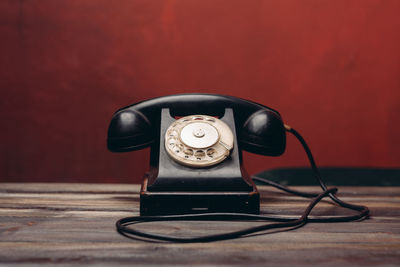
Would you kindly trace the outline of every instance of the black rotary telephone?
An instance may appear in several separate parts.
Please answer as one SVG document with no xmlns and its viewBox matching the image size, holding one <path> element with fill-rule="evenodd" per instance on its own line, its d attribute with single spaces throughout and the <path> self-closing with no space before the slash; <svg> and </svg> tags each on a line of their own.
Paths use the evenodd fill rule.
<svg viewBox="0 0 400 267">
<path fill-rule="evenodd" d="M 266 156 L 278 156 L 284 153 L 286 144 L 286 132 L 290 132 L 299 139 L 306 151 L 312 167 L 323 190 L 322 194 L 312 194 L 290 190 L 267 180 L 255 177 L 253 179 L 275 186 L 291 193 L 314 198 L 309 207 L 300 219 L 280 219 L 281 223 L 268 224 L 266 229 L 282 227 L 297 227 L 309 221 L 308 215 L 314 205 L 324 197 L 328 196 L 337 203 L 348 208 L 359 211 L 358 215 L 320 219 L 323 221 L 340 220 L 353 220 L 366 217 L 369 212 L 366 207 L 349 204 L 341 201 L 334 194 L 337 189 L 327 189 L 320 176 L 309 149 L 303 138 L 291 127 L 284 124 L 279 113 L 269 107 L 246 100 L 230 96 L 206 94 L 181 94 L 155 98 L 122 108 L 113 115 L 109 128 L 107 141 L 108 149 L 114 152 L 132 151 L 150 147 L 150 170 L 144 177 L 140 194 L 140 216 L 125 218 L 117 222 L 118 231 L 125 235 L 132 235 L 161 240 L 183 242 L 201 242 L 233 238 L 258 231 L 260 227 L 252 228 L 232 233 L 193 238 L 169 237 L 140 232 L 127 226 L 132 223 L 159 220 L 195 219 L 200 220 L 235 220 L 239 219 L 278 220 L 260 215 L 259 193 L 252 179 L 247 174 L 242 165 L 242 150 Z"/>
</svg>

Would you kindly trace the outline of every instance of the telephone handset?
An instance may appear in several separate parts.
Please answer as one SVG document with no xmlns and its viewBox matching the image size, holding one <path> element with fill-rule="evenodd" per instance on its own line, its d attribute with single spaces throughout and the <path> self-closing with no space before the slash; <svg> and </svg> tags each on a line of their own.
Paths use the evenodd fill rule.
<svg viewBox="0 0 400 267">
<path fill-rule="evenodd" d="M 150 99 L 121 109 L 115 113 L 111 121 L 108 133 L 108 148 L 115 152 L 136 150 L 151 146 L 150 161 L 151 169 L 145 176 L 140 196 L 141 215 L 159 215 L 207 212 L 234 212 L 259 213 L 259 194 L 256 187 L 241 165 L 241 149 L 263 155 L 278 156 L 284 152 L 286 141 L 284 125 L 278 112 L 262 105 L 242 99 L 228 96 L 205 94 L 181 94 Z"/>
<path fill-rule="evenodd" d="M 109 150 L 116 152 L 132 151 L 150 147 L 150 171 L 144 177 L 140 193 L 140 216 L 123 218 L 116 222 L 117 231 L 127 237 L 136 236 L 158 240 L 177 242 L 206 242 L 236 238 L 261 231 L 277 228 L 295 229 L 309 222 L 340 222 L 364 219 L 369 216 L 369 208 L 345 202 L 336 197 L 337 188 L 328 189 L 322 180 L 308 145 L 299 133 L 288 125 L 283 124 L 280 114 L 276 111 L 263 105 L 235 97 L 209 94 L 181 94 L 150 99 L 118 110 L 113 116 L 109 127 L 107 143 Z M 248 176 L 242 165 L 242 150 L 263 155 L 280 156 L 285 150 L 287 131 L 300 141 L 307 155 L 315 177 L 323 191 L 319 194 L 303 192 L 292 190 L 263 178 Z M 134 223 L 161 220 L 256 220 L 277 222 L 227 233 L 197 237 L 175 237 L 139 231 L 128 226 Z M 260 216 L 260 195 L 252 179 L 265 183 L 292 194 L 313 199 L 299 218 Z M 327 196 L 338 205 L 359 212 L 356 215 L 308 218 L 313 207 Z"/>
<path fill-rule="evenodd" d="M 261 155 L 278 156 L 284 152 L 286 140 L 284 127 L 279 113 L 271 108 L 246 100 L 230 96 L 215 95 L 209 94 L 181 94 L 155 98 L 134 104 L 118 110 L 114 115 L 110 124 L 108 135 L 108 148 L 112 151 L 117 152 L 138 150 L 149 146 L 158 141 L 158 137 L 160 125 L 160 113 L 162 109 L 169 108 L 171 117 L 192 115 L 196 114 L 223 117 L 226 108 L 232 109 L 234 113 L 236 129 L 241 149 Z"/>
</svg>

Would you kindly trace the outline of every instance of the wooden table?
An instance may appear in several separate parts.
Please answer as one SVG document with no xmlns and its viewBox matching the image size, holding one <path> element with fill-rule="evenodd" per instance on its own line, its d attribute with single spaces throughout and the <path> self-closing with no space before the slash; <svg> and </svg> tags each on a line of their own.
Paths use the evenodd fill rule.
<svg viewBox="0 0 400 267">
<path fill-rule="evenodd" d="M 22 184 L 0 183 L 0 265 L 42 265 L 46 264 L 69 265 L 91 264 L 101 266 L 143 264 L 166 264 L 245 265 L 254 264 L 275 266 L 279 264 L 287 266 L 384 266 L 400 266 L 400 187 L 343 187 L 339 189 L 339 195 L 343 200 L 366 205 L 371 209 L 372 215 L 370 219 L 360 222 L 342 223 L 314 223 L 293 231 L 259 235 L 233 240 L 208 243 L 183 244 L 148 242 L 125 238 L 115 231 L 115 221 L 119 218 L 138 214 L 138 185 L 118 184 Z M 217 233 L 263 224 L 259 222 L 159 222 L 139 225 L 140 229 L 178 235 L 196 235 Z M 309 201 L 282 193 L 270 187 L 259 187 L 262 195 L 262 213 L 294 215 L 300 214 Z M 350 214 L 351 212 L 335 206 L 326 201 L 318 206 L 312 215 Z M 318 192 L 318 187 L 297 187 L 296 189 Z"/>
</svg>

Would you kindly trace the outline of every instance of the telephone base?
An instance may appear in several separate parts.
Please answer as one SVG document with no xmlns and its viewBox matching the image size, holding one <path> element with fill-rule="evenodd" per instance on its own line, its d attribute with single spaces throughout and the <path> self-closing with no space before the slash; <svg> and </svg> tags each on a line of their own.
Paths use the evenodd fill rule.
<svg viewBox="0 0 400 267">
<path fill-rule="evenodd" d="M 145 179 L 140 192 L 140 216 L 172 215 L 204 213 L 238 213 L 259 214 L 260 207 L 259 206 L 259 193 L 254 186 L 254 191 L 248 192 L 181 192 L 151 192 L 147 191 L 147 179 Z"/>
</svg>

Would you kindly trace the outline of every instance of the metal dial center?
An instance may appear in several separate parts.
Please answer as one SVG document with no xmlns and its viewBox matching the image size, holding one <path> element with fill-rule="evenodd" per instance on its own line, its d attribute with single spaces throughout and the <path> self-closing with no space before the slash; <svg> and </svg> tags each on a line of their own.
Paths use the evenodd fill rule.
<svg viewBox="0 0 400 267">
<path fill-rule="evenodd" d="M 193 135 L 196 137 L 200 138 L 204 136 L 205 135 L 205 131 L 201 128 L 198 128 L 193 130 Z"/>
</svg>

